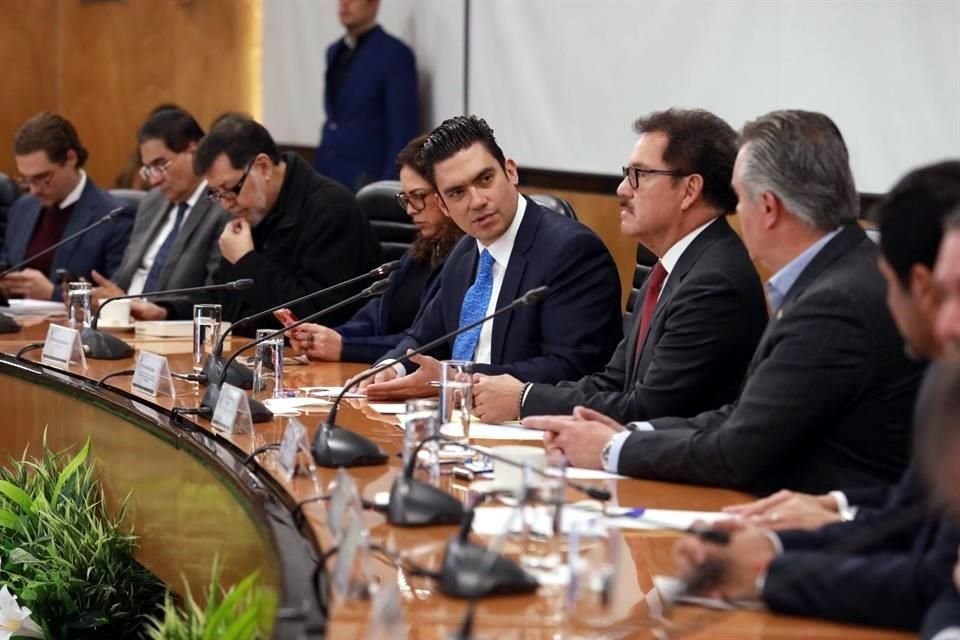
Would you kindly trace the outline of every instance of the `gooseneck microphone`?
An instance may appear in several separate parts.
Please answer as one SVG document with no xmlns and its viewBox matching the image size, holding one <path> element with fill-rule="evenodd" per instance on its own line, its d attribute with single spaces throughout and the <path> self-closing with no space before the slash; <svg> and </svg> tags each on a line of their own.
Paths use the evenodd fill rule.
<svg viewBox="0 0 960 640">
<path fill-rule="evenodd" d="M 353 450 L 351 443 L 354 433 L 335 423 L 339 406 L 347 392 L 361 382 L 398 363 L 407 362 L 410 358 L 430 350 L 451 339 L 519 306 L 538 304 L 549 294 L 549 287 L 541 286 L 530 290 L 507 305 L 475 322 L 450 332 L 425 344 L 394 360 L 375 366 L 343 387 L 333 404 L 327 419 L 317 430 L 313 445 L 313 455 L 317 465 L 330 468 L 374 465 L 386 463 L 386 455 L 381 456 L 366 457 L 367 451 L 363 449 Z"/>
<path fill-rule="evenodd" d="M 81 341 L 83 345 L 85 355 L 90 358 L 112 360 L 132 357 L 134 350 L 130 345 L 113 335 L 98 330 L 98 323 L 103 307 L 115 300 L 177 297 L 187 294 L 227 290 L 239 290 L 253 287 L 254 279 L 244 278 L 222 284 L 157 291 L 145 293 L 117 296 L 105 299 L 98 308 L 91 321 L 90 327 L 85 327 L 81 332 Z"/>
<path fill-rule="evenodd" d="M 206 374 L 206 380 L 219 380 L 224 365 L 222 355 L 224 342 L 230 333 L 238 327 L 284 308 L 293 306 L 320 296 L 331 293 L 369 279 L 381 279 L 389 275 L 399 267 L 400 261 L 396 260 L 383 264 L 368 272 L 322 289 L 285 302 L 265 310 L 247 316 L 236 321 L 225 331 L 221 335 L 214 349 L 205 362 L 203 368 L 202 373 Z M 245 389 L 252 389 L 253 383 L 253 374 L 251 370 L 234 361 L 228 369 L 226 381 L 235 386 Z"/>
<path fill-rule="evenodd" d="M 112 210 L 91 224 L 66 237 L 16 264 L 3 270 L 0 274 L 1 278 L 21 269 L 37 258 L 42 256 L 84 235 L 93 229 L 107 222 L 111 221 L 125 211 L 124 206 Z M 22 327 L 10 316 L 6 314 L 0 314 L 0 333 L 9 333 L 18 332 Z"/>
<path fill-rule="evenodd" d="M 246 343 L 232 353 L 226 360 L 218 378 L 214 380 L 208 380 L 207 389 L 201 401 L 200 408 L 205 416 L 212 416 L 217 403 L 222 386 L 226 381 L 230 364 L 243 352 L 257 345 L 280 336 L 286 332 L 330 313 L 334 312 L 359 300 L 381 295 L 389 285 L 388 280 L 379 280 L 360 292 L 341 301 L 316 312 L 288 326 Z M 274 415 L 260 402 L 250 397 L 251 418 L 254 423 L 271 421 Z M 370 446 L 377 447 L 371 441 Z"/>
</svg>

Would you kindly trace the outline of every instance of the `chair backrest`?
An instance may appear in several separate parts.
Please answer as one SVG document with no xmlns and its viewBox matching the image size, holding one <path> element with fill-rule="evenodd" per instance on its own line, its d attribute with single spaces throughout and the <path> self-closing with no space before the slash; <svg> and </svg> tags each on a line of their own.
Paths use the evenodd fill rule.
<svg viewBox="0 0 960 640">
<path fill-rule="evenodd" d="M 399 181 L 385 180 L 368 184 L 360 189 L 356 196 L 359 205 L 365 214 L 380 242 L 384 260 L 395 260 L 402 257 L 416 237 L 416 228 L 405 211 L 396 201 L 395 194 L 402 191 Z"/>
<path fill-rule="evenodd" d="M 126 206 L 130 207 L 134 210 L 138 209 L 140 204 L 147 192 L 142 190 L 128 189 L 112 189 L 108 192 L 120 201 Z"/>
<path fill-rule="evenodd" d="M 15 183 L 5 174 L 0 171 L 0 245 L 4 240 L 6 223 L 9 209 L 18 198 L 20 193 Z"/>
<path fill-rule="evenodd" d="M 637 249 L 637 262 L 634 273 L 632 285 L 632 289 L 628 297 L 626 307 L 626 311 L 628 315 L 632 313 L 636 304 L 638 303 L 639 291 L 653 267 L 657 261 L 657 257 L 642 245 L 638 244 Z"/>
<path fill-rule="evenodd" d="M 574 220 L 578 220 L 575 210 L 569 202 L 561 198 L 549 194 L 537 193 L 528 196 L 538 204 L 550 210 L 565 216 Z"/>
</svg>

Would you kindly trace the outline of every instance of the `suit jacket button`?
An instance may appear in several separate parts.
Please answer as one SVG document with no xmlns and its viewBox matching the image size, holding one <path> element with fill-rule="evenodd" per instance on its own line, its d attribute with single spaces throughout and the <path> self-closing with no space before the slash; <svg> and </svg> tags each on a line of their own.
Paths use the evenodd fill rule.
<svg viewBox="0 0 960 640">
<path fill-rule="evenodd" d="M 328 124 L 328 128 L 333 131 L 336 131 L 338 127 L 336 122 L 331 122 Z"/>
</svg>

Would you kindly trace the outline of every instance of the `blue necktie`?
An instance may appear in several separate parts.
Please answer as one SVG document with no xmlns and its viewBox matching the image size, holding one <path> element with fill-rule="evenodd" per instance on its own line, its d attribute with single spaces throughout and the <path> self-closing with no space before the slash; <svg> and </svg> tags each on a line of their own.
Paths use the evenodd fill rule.
<svg viewBox="0 0 960 640">
<path fill-rule="evenodd" d="M 482 319 L 486 314 L 492 293 L 493 283 L 492 268 L 494 261 L 489 252 L 485 249 L 480 256 L 476 278 L 472 286 L 467 290 L 462 305 L 458 327 L 464 327 Z M 455 339 L 452 355 L 453 359 L 460 360 L 472 360 L 476 352 L 482 326 L 478 326 L 471 330 L 461 334 Z"/>
<path fill-rule="evenodd" d="M 160 247 L 155 257 L 142 291 L 144 293 L 155 291 L 161 274 L 166 261 L 170 253 L 179 231 L 182 221 L 189 206 L 188 202 L 183 202 L 178 205 L 175 222 L 174 226 Z"/>
</svg>

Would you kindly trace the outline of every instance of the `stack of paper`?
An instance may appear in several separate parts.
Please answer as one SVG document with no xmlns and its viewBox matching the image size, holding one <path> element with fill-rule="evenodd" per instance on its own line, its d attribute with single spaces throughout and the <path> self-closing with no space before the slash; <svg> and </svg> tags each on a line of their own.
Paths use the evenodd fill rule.
<svg viewBox="0 0 960 640">
<path fill-rule="evenodd" d="M 2 311 L 18 316 L 34 316 L 49 317 L 62 315 L 66 315 L 66 307 L 64 303 L 56 301 L 32 299 L 11 299 L 9 302 L 9 307 L 2 308 Z"/>
</svg>

